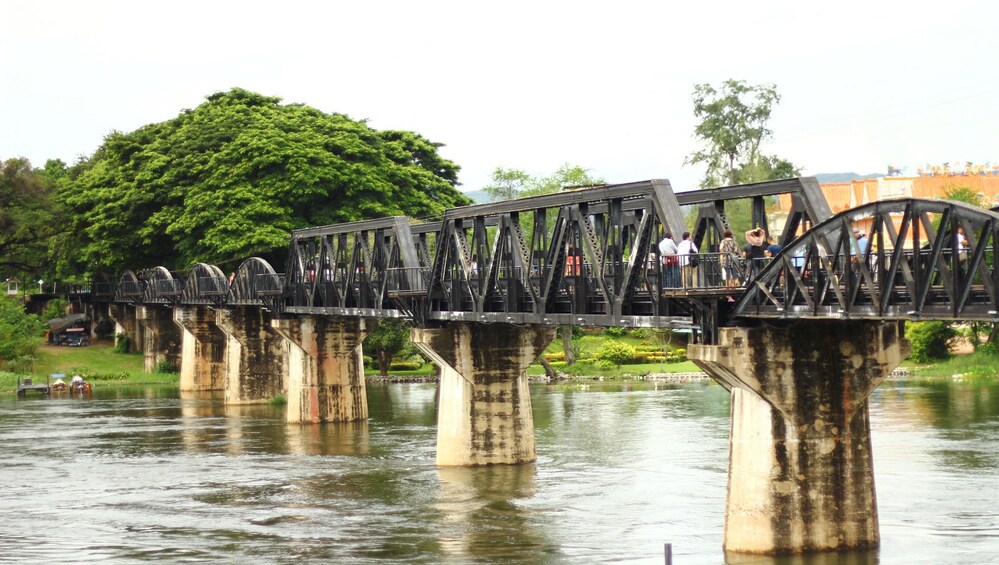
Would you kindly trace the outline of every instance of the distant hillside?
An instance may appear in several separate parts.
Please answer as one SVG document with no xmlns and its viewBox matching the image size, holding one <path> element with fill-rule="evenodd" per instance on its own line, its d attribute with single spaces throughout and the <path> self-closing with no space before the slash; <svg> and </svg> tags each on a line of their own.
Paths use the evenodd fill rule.
<svg viewBox="0 0 999 565">
<path fill-rule="evenodd" d="M 855 180 L 875 179 L 884 175 L 879 173 L 864 174 L 860 174 L 852 172 L 846 172 L 844 173 L 822 173 L 814 175 L 820 184 L 829 183 L 843 183 Z"/>
<path fill-rule="evenodd" d="M 483 190 L 478 190 L 474 191 L 470 191 L 464 192 L 464 195 L 473 200 L 475 204 L 485 203 L 490 201 L 489 195 Z"/>
</svg>

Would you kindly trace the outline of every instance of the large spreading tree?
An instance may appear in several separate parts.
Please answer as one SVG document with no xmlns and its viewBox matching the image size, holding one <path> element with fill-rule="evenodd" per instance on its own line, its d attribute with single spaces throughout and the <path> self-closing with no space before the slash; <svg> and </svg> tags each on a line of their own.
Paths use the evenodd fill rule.
<svg viewBox="0 0 999 565">
<path fill-rule="evenodd" d="M 293 229 L 393 215 L 438 216 L 444 209 L 470 202 L 456 187 L 458 166 L 437 154 L 440 145 L 409 131 L 377 131 L 360 121 L 297 104 L 281 104 L 280 99 L 237 89 L 208 96 L 206 102 L 165 122 L 147 125 L 131 133 L 111 133 L 93 156 L 74 167 L 63 194 L 75 220 L 80 269 L 113 271 L 159 265 L 181 269 L 200 261 L 228 266 L 250 255 L 282 261 Z"/>
<path fill-rule="evenodd" d="M 48 253 L 54 237 L 66 232 L 67 228 L 60 203 L 55 196 L 55 183 L 42 171 L 33 169 L 28 160 L 23 158 L 13 158 L 0 162 L 0 275 L 4 278 L 25 275 L 37 275 L 44 270 L 48 262 Z"/>
<path fill-rule="evenodd" d="M 748 85 L 745 81 L 728 79 L 719 88 L 706 83 L 695 85 L 693 94 L 694 116 L 700 120 L 695 127 L 694 135 L 702 144 L 702 148 L 689 155 L 684 164 L 702 164 L 707 167 L 701 183 L 702 188 L 741 184 L 797 176 L 800 172 L 790 161 L 762 153 L 760 146 L 774 134 L 768 125 L 773 107 L 781 100 L 774 84 Z"/>
</svg>

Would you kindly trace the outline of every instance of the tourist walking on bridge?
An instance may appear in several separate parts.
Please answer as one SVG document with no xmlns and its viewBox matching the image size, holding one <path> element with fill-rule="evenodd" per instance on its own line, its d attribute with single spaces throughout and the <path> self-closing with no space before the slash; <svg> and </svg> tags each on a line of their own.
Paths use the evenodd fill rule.
<svg viewBox="0 0 999 565">
<path fill-rule="evenodd" d="M 696 269 L 699 261 L 695 255 L 699 252 L 697 248 L 690 238 L 690 232 L 684 232 L 682 235 L 682 241 L 677 245 L 678 250 L 677 253 L 681 269 L 682 283 L 683 288 L 688 288 L 693 287 L 696 280 Z"/>
<path fill-rule="evenodd" d="M 739 259 L 738 255 L 739 251 L 739 247 L 733 235 L 731 229 L 725 229 L 719 248 L 719 262 L 721 269 L 722 279 L 726 287 L 735 287 L 739 285 L 739 270 L 737 266 Z"/>
<path fill-rule="evenodd" d="M 678 246 L 671 237 L 671 233 L 666 232 L 664 238 L 658 245 L 663 268 L 663 275 L 664 279 L 663 284 L 663 288 L 675 288 L 680 286 L 679 267 L 677 254 L 678 250 Z"/>
<path fill-rule="evenodd" d="M 766 244 L 766 232 L 762 228 L 757 227 L 745 233 L 747 244 L 744 249 L 747 264 L 746 269 L 747 272 L 746 277 L 747 281 L 753 278 L 758 271 L 762 268 L 765 258 Z"/>
</svg>

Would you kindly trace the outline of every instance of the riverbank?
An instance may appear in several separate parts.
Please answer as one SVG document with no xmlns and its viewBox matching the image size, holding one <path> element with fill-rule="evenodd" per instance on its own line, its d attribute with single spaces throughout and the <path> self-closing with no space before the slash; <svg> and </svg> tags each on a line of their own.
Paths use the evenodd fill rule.
<svg viewBox="0 0 999 565">
<path fill-rule="evenodd" d="M 101 341 L 85 347 L 39 346 L 31 376 L 36 383 L 45 383 L 47 375 L 58 374 L 71 375 L 80 374 L 97 386 L 116 385 L 131 385 L 178 384 L 178 373 L 144 373 L 143 356 L 135 353 L 125 354 L 115 352 L 113 343 Z M 679 383 L 703 380 L 708 378 L 693 362 L 684 361 L 677 363 L 651 363 L 627 365 L 607 369 L 575 370 L 571 374 L 560 372 L 558 378 L 550 379 L 539 365 L 529 366 L 528 375 L 532 382 L 580 382 L 638 380 Z M 971 380 L 996 378 L 999 374 L 999 359 L 987 354 L 974 352 L 953 356 L 949 360 L 933 364 L 922 365 L 906 362 L 890 374 L 892 379 L 910 379 L 914 378 Z M 367 381 L 374 383 L 437 382 L 436 373 L 432 365 L 426 364 L 421 369 L 409 371 L 394 371 L 387 377 L 380 376 L 375 370 L 366 371 Z M 0 393 L 13 393 L 23 375 L 0 371 Z"/>
</svg>

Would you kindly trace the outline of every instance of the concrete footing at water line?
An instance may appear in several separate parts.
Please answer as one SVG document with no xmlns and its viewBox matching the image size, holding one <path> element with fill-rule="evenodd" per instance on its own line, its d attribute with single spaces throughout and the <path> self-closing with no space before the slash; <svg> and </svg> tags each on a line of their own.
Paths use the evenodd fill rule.
<svg viewBox="0 0 999 565">
<path fill-rule="evenodd" d="M 687 356 L 731 392 L 731 442 L 724 547 L 727 552 L 775 555 L 872 548 L 880 545 L 870 437 L 868 396 L 908 353 L 901 322 L 807 320 L 782 327 L 720 328 L 719 345 L 690 345 Z"/>
<path fill-rule="evenodd" d="M 181 391 L 215 391 L 224 389 L 226 372 L 226 336 L 216 323 L 216 311 L 208 306 L 176 306 L 173 310 L 173 320 L 181 330 L 181 359 L 179 368 L 180 376 L 179 387 Z"/>
<path fill-rule="evenodd" d="M 413 341 L 441 370 L 439 389 L 437 432 L 437 464 L 444 466 L 468 466 L 527 463 L 536 460 L 536 451 L 532 411 L 526 369 L 554 338 L 556 328 L 542 325 L 481 324 L 464 322 L 453 322 L 444 328 L 413 329 Z"/>
<path fill-rule="evenodd" d="M 181 358 L 181 331 L 179 326 L 174 322 L 172 309 L 165 304 L 135 305 L 135 317 L 141 329 L 140 337 L 142 342 L 142 350 L 144 358 L 144 370 L 148 373 L 154 372 L 158 364 L 165 362 L 175 369 L 180 366 Z"/>
<path fill-rule="evenodd" d="M 114 323 L 115 346 L 119 345 L 119 340 L 124 339 L 126 340 L 125 352 L 140 352 L 143 345 L 140 328 L 136 318 L 135 305 L 126 303 L 110 303 L 108 307 L 109 316 Z"/>
<path fill-rule="evenodd" d="M 258 307 L 236 306 L 215 311 L 215 322 L 226 338 L 224 387 L 226 404 L 246 404 L 263 403 L 287 392 L 288 356 L 290 345 L 272 326 L 272 316 L 269 311 Z"/>
<path fill-rule="evenodd" d="M 272 321 L 272 327 L 290 343 L 288 350 L 288 399 L 287 418 L 289 422 L 313 423 L 354 421 L 368 419 L 368 409 L 365 388 L 362 343 L 366 335 L 366 321 L 362 318 L 302 315 L 294 319 L 278 319 Z"/>
</svg>

